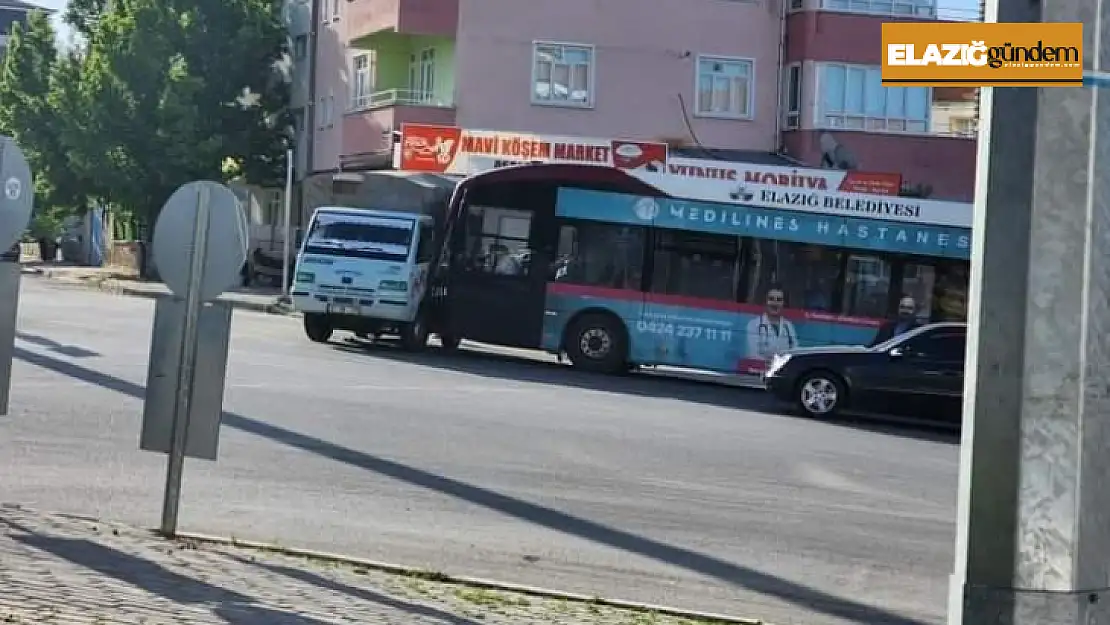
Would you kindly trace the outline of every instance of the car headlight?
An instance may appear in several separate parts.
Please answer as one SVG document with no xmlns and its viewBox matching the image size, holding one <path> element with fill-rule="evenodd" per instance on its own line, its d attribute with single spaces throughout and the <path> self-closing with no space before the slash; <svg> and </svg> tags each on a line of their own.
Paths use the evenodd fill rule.
<svg viewBox="0 0 1110 625">
<path fill-rule="evenodd" d="M 303 283 L 313 283 L 315 279 L 314 273 L 306 272 L 297 272 L 296 277 L 296 282 Z"/>
</svg>

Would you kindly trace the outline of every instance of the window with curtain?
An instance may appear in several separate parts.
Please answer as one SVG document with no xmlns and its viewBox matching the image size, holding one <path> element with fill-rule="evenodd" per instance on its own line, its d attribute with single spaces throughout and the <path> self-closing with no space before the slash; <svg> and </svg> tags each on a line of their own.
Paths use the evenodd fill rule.
<svg viewBox="0 0 1110 625">
<path fill-rule="evenodd" d="M 701 116 L 739 118 L 749 118 L 752 114 L 752 84 L 753 64 L 751 60 L 723 57 L 699 56 L 697 67 L 697 88 L 695 107 L 696 113 Z"/>
<path fill-rule="evenodd" d="M 593 105 L 593 84 L 594 46 L 579 44 L 564 44 L 536 43 L 533 52 L 533 86 L 532 103 L 568 106 L 589 107 Z"/>
</svg>

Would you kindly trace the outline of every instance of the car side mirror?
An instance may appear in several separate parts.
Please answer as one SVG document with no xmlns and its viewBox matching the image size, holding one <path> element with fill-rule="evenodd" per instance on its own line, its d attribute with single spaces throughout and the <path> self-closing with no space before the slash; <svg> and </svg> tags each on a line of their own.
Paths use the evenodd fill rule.
<svg viewBox="0 0 1110 625">
<path fill-rule="evenodd" d="M 896 347 L 889 350 L 888 355 L 893 359 L 897 359 L 902 358 L 905 354 L 904 350 L 900 347 Z"/>
</svg>

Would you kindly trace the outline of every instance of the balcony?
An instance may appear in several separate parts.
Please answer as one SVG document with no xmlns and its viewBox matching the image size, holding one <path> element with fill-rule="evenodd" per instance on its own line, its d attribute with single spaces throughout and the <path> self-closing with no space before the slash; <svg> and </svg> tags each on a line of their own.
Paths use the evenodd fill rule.
<svg viewBox="0 0 1110 625">
<path fill-rule="evenodd" d="M 353 42 L 362 38 L 384 32 L 391 32 L 399 34 L 438 36 L 454 38 L 458 27 L 459 0 L 351 0 L 347 10 L 348 30 L 348 40 Z"/>
<path fill-rule="evenodd" d="M 373 152 L 390 147 L 390 131 L 400 130 L 402 123 L 419 123 L 451 126 L 455 124 L 455 109 L 452 99 L 444 94 L 405 89 L 386 89 L 355 97 L 350 112 L 343 118 L 344 153 L 349 154 L 359 154 Z"/>
<path fill-rule="evenodd" d="M 453 105 L 449 98 L 438 96 L 432 92 L 428 92 L 404 89 L 388 89 L 356 97 L 353 103 L 352 111 L 359 111 L 389 107 L 399 106 L 440 108 L 453 109 Z"/>
</svg>

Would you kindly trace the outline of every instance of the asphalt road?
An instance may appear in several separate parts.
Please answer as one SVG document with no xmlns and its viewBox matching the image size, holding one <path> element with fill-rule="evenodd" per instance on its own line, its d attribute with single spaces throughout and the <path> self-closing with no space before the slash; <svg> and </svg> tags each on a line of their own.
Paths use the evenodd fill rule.
<svg viewBox="0 0 1110 625">
<path fill-rule="evenodd" d="M 182 529 L 270 541 L 527 584 L 807 625 L 941 623 L 952 558 L 958 449 L 949 437 L 851 424 L 827 424 L 771 413 L 766 396 L 753 391 L 642 376 L 611 378 L 582 374 L 557 365 L 484 354 L 406 356 L 390 348 L 311 345 L 296 319 L 235 312 L 219 462 L 188 462 L 182 512 Z M 24 280 L 10 417 L 0 419 L 0 500 L 56 511 L 94 515 L 154 527 L 159 520 L 165 458 L 137 448 L 153 303 L 83 290 L 32 278 Z"/>
</svg>

